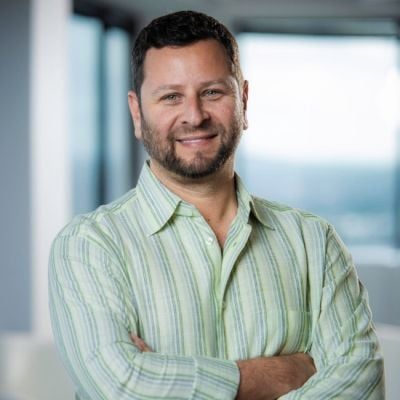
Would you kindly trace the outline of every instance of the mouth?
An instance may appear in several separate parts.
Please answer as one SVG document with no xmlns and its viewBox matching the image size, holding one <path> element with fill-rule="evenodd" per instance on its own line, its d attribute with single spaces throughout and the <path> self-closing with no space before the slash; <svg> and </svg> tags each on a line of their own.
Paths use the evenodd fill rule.
<svg viewBox="0 0 400 400">
<path fill-rule="evenodd" d="M 199 135 L 187 136 L 180 138 L 176 139 L 176 141 L 182 144 L 187 145 L 193 145 L 200 144 L 208 142 L 218 136 L 216 135 L 218 134 L 211 134 L 207 135 Z"/>
</svg>

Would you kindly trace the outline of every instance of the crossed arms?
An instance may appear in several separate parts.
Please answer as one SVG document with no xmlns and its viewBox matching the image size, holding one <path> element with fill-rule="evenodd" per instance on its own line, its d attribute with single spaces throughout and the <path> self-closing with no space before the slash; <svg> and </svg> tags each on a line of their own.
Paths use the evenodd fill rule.
<svg viewBox="0 0 400 400">
<path fill-rule="evenodd" d="M 240 373 L 240 382 L 237 395 L 237 400 L 271 400 L 276 399 L 281 396 L 302 386 L 316 371 L 312 358 L 308 355 L 303 353 L 297 353 L 292 355 L 271 357 L 259 357 L 254 359 L 238 361 L 237 363 Z M 132 343 L 142 352 L 152 352 L 153 350 L 139 337 L 135 335 L 131 335 Z"/>
</svg>

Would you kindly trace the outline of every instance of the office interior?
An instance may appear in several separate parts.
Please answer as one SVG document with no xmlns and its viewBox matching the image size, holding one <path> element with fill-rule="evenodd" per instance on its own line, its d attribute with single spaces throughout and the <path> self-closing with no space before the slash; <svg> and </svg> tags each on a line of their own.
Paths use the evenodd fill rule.
<svg viewBox="0 0 400 400">
<path fill-rule="evenodd" d="M 371 308 L 384 355 L 387 399 L 398 400 L 400 391 L 400 185 L 400 68 L 399 35 L 400 1 L 380 0 L 297 0 L 209 0 L 205 1 L 61 0 L 2 0 L 0 4 L 0 222 L 0 400 L 65 400 L 74 398 L 73 387 L 55 350 L 48 313 L 47 268 L 50 245 L 57 232 L 76 214 L 87 212 L 118 197 L 134 187 L 146 155 L 134 136 L 126 100 L 130 84 L 130 50 L 137 31 L 154 17 L 177 10 L 191 9 L 208 13 L 225 23 L 238 37 L 244 74 L 250 81 L 249 128 L 243 135 L 236 166 L 247 187 L 255 194 L 318 214 L 333 223 L 353 255 L 359 277 L 368 290 Z"/>
</svg>

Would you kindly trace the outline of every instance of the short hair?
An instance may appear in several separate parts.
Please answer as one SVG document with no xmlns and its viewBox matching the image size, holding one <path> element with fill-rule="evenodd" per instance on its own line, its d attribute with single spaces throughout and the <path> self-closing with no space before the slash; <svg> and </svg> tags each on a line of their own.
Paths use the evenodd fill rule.
<svg viewBox="0 0 400 400">
<path fill-rule="evenodd" d="M 238 45 L 236 40 L 230 31 L 221 23 L 212 17 L 202 13 L 193 11 L 180 11 L 174 13 L 168 14 L 152 20 L 146 27 L 141 30 L 137 37 L 133 48 L 131 61 L 133 89 L 140 98 L 140 92 L 142 84 L 144 80 L 144 62 L 147 51 L 151 48 L 155 48 L 159 49 L 168 46 L 184 46 L 197 42 L 201 40 L 214 39 L 220 43 L 224 48 L 226 52 L 229 65 L 234 76 L 240 84 L 243 80 L 242 74 L 240 66 Z"/>
</svg>

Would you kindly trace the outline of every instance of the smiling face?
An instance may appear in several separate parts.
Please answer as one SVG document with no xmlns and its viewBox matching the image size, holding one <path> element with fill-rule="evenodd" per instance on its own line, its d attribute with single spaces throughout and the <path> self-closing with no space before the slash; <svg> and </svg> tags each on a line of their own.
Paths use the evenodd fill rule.
<svg viewBox="0 0 400 400">
<path fill-rule="evenodd" d="M 234 152 L 238 143 L 243 129 L 247 128 L 245 113 L 247 98 L 247 83 L 240 87 L 229 66 L 224 48 L 215 40 L 203 40 L 181 47 L 164 47 L 160 49 L 151 48 L 146 54 L 144 65 L 144 80 L 141 88 L 140 101 L 132 91 L 129 95 L 129 103 L 135 126 L 135 134 L 144 144 L 150 156 L 152 165 L 163 172 L 193 179 L 210 175 L 224 167 L 232 169 Z"/>
</svg>

